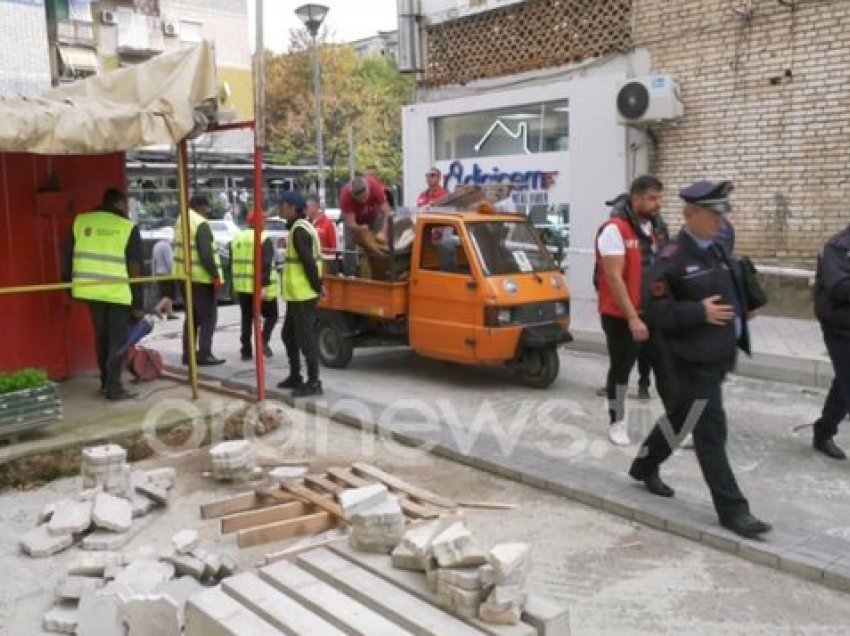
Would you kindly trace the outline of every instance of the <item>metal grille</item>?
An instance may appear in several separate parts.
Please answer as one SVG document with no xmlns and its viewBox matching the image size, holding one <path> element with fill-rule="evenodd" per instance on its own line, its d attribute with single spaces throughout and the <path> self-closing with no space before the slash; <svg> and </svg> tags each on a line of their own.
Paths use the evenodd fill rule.
<svg viewBox="0 0 850 636">
<path fill-rule="evenodd" d="M 427 53 L 424 84 L 432 87 L 506 75 L 574 63 L 628 49 L 632 43 L 632 0 L 527 0 L 521 3 L 426 28 Z"/>
<path fill-rule="evenodd" d="M 550 323 L 556 321 L 555 303 L 535 303 L 517 306 L 513 308 L 512 314 L 512 318 L 515 323 L 526 325 L 532 325 Z"/>
</svg>

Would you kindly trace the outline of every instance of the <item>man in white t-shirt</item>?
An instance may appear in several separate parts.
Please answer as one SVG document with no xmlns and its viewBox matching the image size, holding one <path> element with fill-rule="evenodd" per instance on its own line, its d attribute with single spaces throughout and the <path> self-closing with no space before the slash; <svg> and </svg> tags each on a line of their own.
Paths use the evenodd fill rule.
<svg viewBox="0 0 850 636">
<path fill-rule="evenodd" d="M 656 177 L 642 175 L 632 183 L 629 194 L 615 201 L 611 217 L 601 226 L 596 243 L 597 264 L 596 275 L 599 297 L 599 311 L 609 354 L 610 364 L 606 382 L 606 394 L 610 419 L 609 438 L 616 445 L 629 445 L 628 429 L 625 417 L 625 395 L 630 373 L 642 348 L 655 374 L 659 393 L 666 407 L 673 402 L 674 382 L 663 342 L 659 335 L 650 333 L 641 316 L 641 303 L 644 275 L 650 267 L 661 244 L 661 239 L 657 234 L 653 220 L 660 212 L 663 185 Z"/>
</svg>

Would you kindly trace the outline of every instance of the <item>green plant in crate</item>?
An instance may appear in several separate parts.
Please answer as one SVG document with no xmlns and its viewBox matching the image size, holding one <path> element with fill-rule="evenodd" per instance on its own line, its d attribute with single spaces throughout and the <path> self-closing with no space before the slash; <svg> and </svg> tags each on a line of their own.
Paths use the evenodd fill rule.
<svg viewBox="0 0 850 636">
<path fill-rule="evenodd" d="M 27 389 L 39 388 L 48 384 L 48 378 L 46 372 L 40 369 L 25 369 L 11 374 L 0 374 L 0 395 L 22 390 Z"/>
</svg>

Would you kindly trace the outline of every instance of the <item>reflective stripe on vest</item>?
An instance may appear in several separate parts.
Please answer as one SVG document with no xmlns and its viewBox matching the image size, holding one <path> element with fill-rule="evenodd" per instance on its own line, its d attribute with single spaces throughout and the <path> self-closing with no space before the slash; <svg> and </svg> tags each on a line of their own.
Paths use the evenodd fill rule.
<svg viewBox="0 0 850 636">
<path fill-rule="evenodd" d="M 270 282 L 268 286 L 264 288 L 264 301 L 276 301 L 280 296 L 280 282 L 277 270 L 272 267 L 270 275 Z"/>
<path fill-rule="evenodd" d="M 98 301 L 129 306 L 132 300 L 126 259 L 126 249 L 134 224 L 124 217 L 106 211 L 93 211 L 79 215 L 75 220 L 73 227 L 74 245 L 72 275 L 72 282 L 95 280 L 110 281 L 125 281 L 124 284 L 84 285 L 72 285 L 72 296 L 76 299 Z"/>
<path fill-rule="evenodd" d="M 254 283 L 254 229 L 244 229 L 239 232 L 231 243 L 232 260 L 231 265 L 233 288 L 237 293 L 253 293 Z M 262 237 L 263 243 L 266 239 L 267 235 L 264 231 Z"/>
<path fill-rule="evenodd" d="M 189 213 L 189 219 L 191 238 L 191 277 L 193 282 L 210 284 L 213 280 L 212 276 L 208 270 L 201 264 L 199 252 L 197 248 L 197 234 L 199 227 L 207 222 L 205 218 L 190 208 Z M 174 248 L 172 272 L 176 276 L 185 276 L 182 222 L 179 218 L 174 227 Z M 217 268 L 221 271 L 220 259 L 214 239 L 211 246 Z"/>
<path fill-rule="evenodd" d="M 311 286 L 305 270 L 295 250 L 294 231 L 298 228 L 302 228 L 311 234 L 312 250 L 319 275 L 322 275 L 322 260 L 320 243 L 315 227 L 304 219 L 298 219 L 292 226 L 290 230 L 290 239 L 287 244 L 283 278 L 284 296 L 285 301 L 303 301 L 315 299 L 319 295 Z"/>
</svg>

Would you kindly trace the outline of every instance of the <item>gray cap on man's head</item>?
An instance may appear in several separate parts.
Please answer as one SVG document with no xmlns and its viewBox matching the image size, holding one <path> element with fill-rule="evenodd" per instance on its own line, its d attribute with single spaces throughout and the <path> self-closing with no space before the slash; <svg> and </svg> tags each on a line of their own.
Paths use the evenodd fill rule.
<svg viewBox="0 0 850 636">
<path fill-rule="evenodd" d="M 351 194 L 354 196 L 360 196 L 364 193 L 368 191 L 368 184 L 367 180 L 363 177 L 356 177 L 350 181 Z"/>
<path fill-rule="evenodd" d="M 685 202 L 705 208 L 717 213 L 727 213 L 732 209 L 728 197 L 733 189 L 733 185 L 731 181 L 699 181 L 685 188 L 680 191 L 679 195 Z"/>
</svg>

